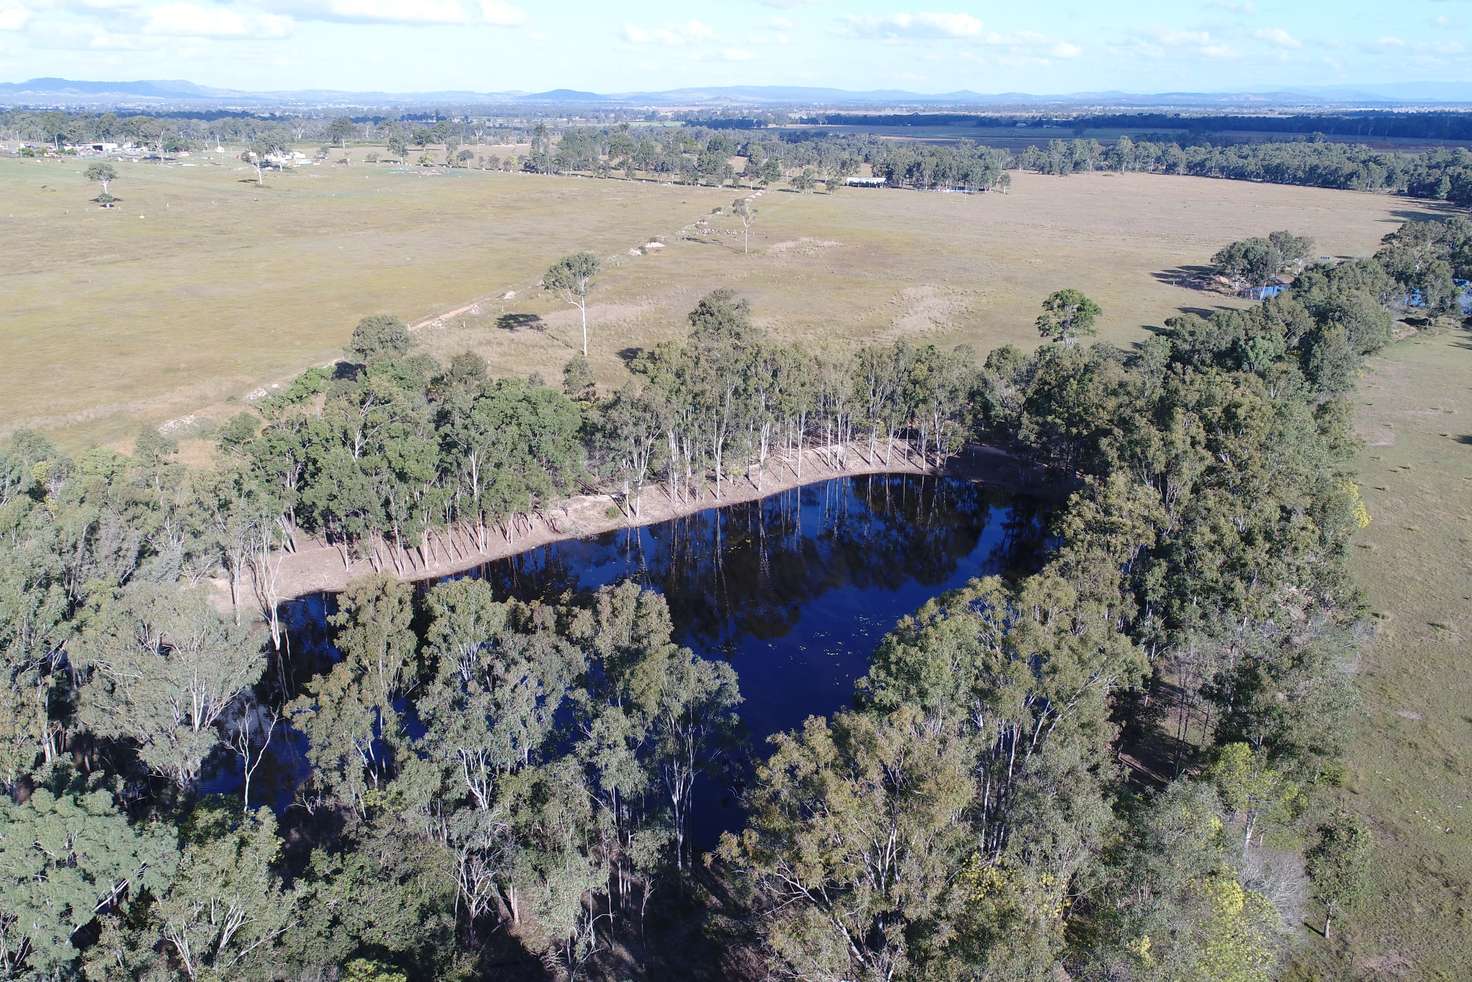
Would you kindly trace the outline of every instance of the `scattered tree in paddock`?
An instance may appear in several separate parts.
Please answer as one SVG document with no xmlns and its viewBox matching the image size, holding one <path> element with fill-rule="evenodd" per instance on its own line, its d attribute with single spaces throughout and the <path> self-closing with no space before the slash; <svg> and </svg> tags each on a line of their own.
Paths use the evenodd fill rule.
<svg viewBox="0 0 1472 982">
<path fill-rule="evenodd" d="M 84 174 L 88 181 L 100 184 L 101 192 L 95 200 L 103 207 L 112 207 L 115 200 L 110 193 L 110 183 L 117 178 L 117 172 L 111 163 L 99 162 L 89 166 Z"/>
<path fill-rule="evenodd" d="M 1065 289 L 1052 293 L 1042 304 L 1042 313 L 1037 319 L 1035 326 L 1041 336 L 1052 341 L 1070 345 L 1075 344 L 1079 338 L 1095 334 L 1094 323 L 1103 312 L 1097 303 L 1076 289 Z"/>
<path fill-rule="evenodd" d="M 585 251 L 561 258 L 542 277 L 543 289 L 559 296 L 566 302 L 579 310 L 581 320 L 582 342 L 582 354 L 586 359 L 588 352 L 587 302 L 594 280 L 600 269 L 600 263 L 597 257 Z"/>
<path fill-rule="evenodd" d="M 284 143 L 271 139 L 262 139 L 254 142 L 240 154 L 240 159 L 255 168 L 258 187 L 264 185 L 264 168 L 268 165 L 270 157 L 287 152 Z"/>
<path fill-rule="evenodd" d="M 407 327 L 399 318 L 386 314 L 365 316 L 355 328 L 345 352 L 349 359 L 361 364 L 369 364 L 378 359 L 398 357 L 408 353 L 413 342 Z"/>
<path fill-rule="evenodd" d="M 749 198 L 744 197 L 736 200 L 731 207 L 732 212 L 742 224 L 743 232 L 743 254 L 749 253 L 749 235 L 756 218 L 758 211 Z"/>
</svg>

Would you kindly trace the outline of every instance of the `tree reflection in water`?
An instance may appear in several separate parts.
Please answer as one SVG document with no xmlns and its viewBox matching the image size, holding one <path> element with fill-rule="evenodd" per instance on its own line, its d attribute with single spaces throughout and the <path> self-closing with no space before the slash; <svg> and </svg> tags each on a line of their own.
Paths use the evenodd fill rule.
<svg viewBox="0 0 1472 982">
<path fill-rule="evenodd" d="M 754 753 L 762 753 L 768 735 L 798 726 L 810 714 L 826 715 L 847 705 L 877 643 L 898 620 L 938 594 L 990 573 L 1026 572 L 1037 566 L 1044 547 L 1044 505 L 947 478 L 894 475 L 832 480 L 651 526 L 549 545 L 484 566 L 470 574 L 487 578 L 502 596 L 552 601 L 630 577 L 667 597 L 678 640 L 703 655 L 728 657 L 738 674 L 743 698 L 741 713 Z M 731 795 L 706 788 L 697 803 L 696 844 L 708 848 L 722 829 L 740 826 Z"/>
<path fill-rule="evenodd" d="M 835 479 L 659 524 L 549 545 L 460 574 L 487 578 L 499 595 L 552 602 L 630 577 L 667 597 L 677 640 L 703 655 L 727 657 L 738 673 L 743 701 L 740 711 L 753 754 L 763 753 L 768 735 L 798 726 L 809 714 L 827 715 L 847 705 L 877 643 L 900 619 L 937 595 L 985 574 L 1031 572 L 1045 550 L 1044 504 L 948 478 L 890 475 Z M 294 646 L 292 675 L 324 670 L 336 656 L 324 619 L 334 610 L 333 598 L 318 595 L 290 603 L 284 611 Z M 697 848 L 711 848 L 720 831 L 741 825 L 734 794 L 745 766 L 724 787 L 698 786 L 691 832 Z"/>
</svg>

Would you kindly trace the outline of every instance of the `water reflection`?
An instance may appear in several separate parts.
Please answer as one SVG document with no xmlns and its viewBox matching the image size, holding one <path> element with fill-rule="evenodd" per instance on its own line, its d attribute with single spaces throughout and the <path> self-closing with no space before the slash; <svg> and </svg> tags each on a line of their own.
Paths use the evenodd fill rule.
<svg viewBox="0 0 1472 982">
<path fill-rule="evenodd" d="M 832 480 L 777 494 L 759 501 L 710 510 L 665 523 L 545 546 L 472 571 L 492 583 L 499 596 L 552 600 L 631 577 L 668 598 L 677 640 L 705 656 L 725 656 L 737 671 L 744 702 L 740 709 L 753 754 L 761 753 L 768 735 L 798 726 L 811 714 L 827 715 L 847 705 L 877 643 L 898 620 L 938 594 L 985 574 L 1029 570 L 1043 551 L 1041 505 L 952 479 L 893 475 Z M 692 833 L 700 848 L 711 847 L 720 831 L 740 825 L 732 795 L 707 787 L 698 790 Z"/>
<path fill-rule="evenodd" d="M 753 754 L 761 753 L 768 735 L 798 726 L 809 714 L 827 715 L 847 705 L 878 641 L 898 620 L 938 594 L 988 573 L 1025 571 L 1036 565 L 1043 548 L 1043 505 L 949 478 L 892 475 L 832 480 L 650 526 L 548 545 L 460 574 L 485 578 L 501 597 L 554 601 L 630 577 L 664 595 L 669 603 L 677 641 L 708 657 L 726 657 L 737 671 L 744 702 L 740 709 Z M 336 608 L 331 597 L 317 595 L 292 602 L 284 612 L 292 641 L 293 676 L 324 670 L 336 655 L 324 620 Z M 692 832 L 698 848 L 710 848 L 721 830 L 741 824 L 732 795 L 708 783 L 698 788 Z"/>
</svg>

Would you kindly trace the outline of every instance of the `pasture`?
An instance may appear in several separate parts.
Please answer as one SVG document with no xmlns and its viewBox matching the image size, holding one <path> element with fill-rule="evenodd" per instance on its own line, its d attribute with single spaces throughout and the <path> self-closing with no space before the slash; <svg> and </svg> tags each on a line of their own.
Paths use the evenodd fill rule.
<svg viewBox="0 0 1472 982">
<path fill-rule="evenodd" d="M 606 386 L 626 378 L 626 354 L 680 334 L 686 313 L 707 290 L 729 286 L 750 299 L 757 320 L 779 335 L 825 345 L 902 336 L 988 348 L 1004 342 L 1037 344 L 1032 325 L 1041 298 L 1062 285 L 1081 288 L 1103 305 L 1102 336 L 1122 343 L 1184 308 L 1234 302 L 1175 284 L 1172 270 L 1203 263 L 1225 242 L 1283 227 L 1315 237 L 1320 254 L 1365 254 L 1418 204 L 1381 195 L 1150 175 L 1016 176 L 1011 192 L 975 196 L 851 188 L 832 195 L 769 190 L 758 199 L 750 253 L 743 255 L 738 225 L 720 216 L 682 240 L 677 232 L 748 191 L 465 170 L 445 171 L 368 165 L 304 167 L 253 183 L 254 172 L 227 155 L 200 155 L 189 166 L 124 163 L 112 191 L 123 200 L 114 210 L 93 206 L 84 161 L 0 160 L 0 294 L 0 429 L 39 427 L 72 448 L 93 443 L 126 444 L 141 426 L 184 420 L 175 430 L 185 438 L 238 411 L 252 391 L 334 357 L 361 315 L 387 310 L 415 323 L 452 312 L 419 329 L 425 346 L 441 355 L 477 349 L 498 372 L 556 377 L 577 343 L 574 312 L 536 290 L 539 274 L 564 253 L 586 248 L 607 260 L 589 310 L 593 367 Z M 666 248 L 631 255 L 656 236 Z"/>
<path fill-rule="evenodd" d="M 1461 978 L 1472 963 L 1472 765 L 1466 750 L 1472 735 L 1472 681 L 1466 661 L 1472 626 L 1472 402 L 1472 333 L 1457 330 L 1396 344 L 1374 359 L 1357 392 L 1357 431 L 1362 440 L 1358 477 L 1373 523 L 1356 537 L 1350 569 L 1367 596 L 1376 626 L 1375 636 L 1365 644 L 1357 675 L 1364 712 L 1350 742 L 1341 804 L 1364 817 L 1377 836 L 1368 900 L 1326 951 L 1322 943 L 1310 961 L 1329 978 Z"/>
</svg>

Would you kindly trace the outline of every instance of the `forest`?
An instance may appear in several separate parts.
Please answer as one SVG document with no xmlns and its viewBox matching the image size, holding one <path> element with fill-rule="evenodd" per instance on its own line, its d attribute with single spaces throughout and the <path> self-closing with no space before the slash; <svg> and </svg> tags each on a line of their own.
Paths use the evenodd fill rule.
<svg viewBox="0 0 1472 982">
<path fill-rule="evenodd" d="M 221 430 L 217 468 L 186 469 L 168 440 L 148 431 L 128 456 L 99 448 L 70 458 L 33 433 L 0 444 L 0 658 L 0 973 L 23 978 L 633 978 L 978 979 L 982 978 L 1269 979 L 1290 959 L 1304 919 L 1327 935 L 1360 897 L 1371 830 L 1325 805 L 1354 710 L 1348 671 L 1367 616 L 1344 562 L 1354 532 L 1372 521 L 1351 478 L 1350 402 L 1363 358 L 1389 342 L 1407 288 L 1472 266 L 1472 225 L 1461 219 L 1404 225 L 1374 258 L 1308 266 L 1282 294 L 1249 309 L 1180 315 L 1132 349 L 1085 343 L 1098 305 L 1072 289 L 1050 296 L 1038 320 L 1043 347 L 975 353 L 900 342 L 843 353 L 804 350 L 764 335 L 742 297 L 716 290 L 691 310 L 687 338 L 637 354 L 625 388 L 600 393 L 577 357 L 556 389 L 534 379 L 495 378 L 473 354 L 437 364 L 393 316 L 366 317 L 336 368 L 311 370 Z M 626 582 L 540 604 L 503 599 L 478 579 L 412 586 L 427 557 L 519 535 L 524 518 L 582 487 L 608 487 L 633 518 L 647 495 L 704 495 L 800 448 L 944 464 L 974 443 L 1003 448 L 1072 490 L 1052 521 L 1048 560 L 1032 575 L 985 578 L 934 599 L 891 629 L 844 710 L 777 737 L 740 793 L 745 824 L 699 855 L 688 839 L 696 787 L 726 779 L 742 695 L 728 663 L 674 643 L 665 599 Z M 295 649 L 273 569 L 307 536 L 370 559 L 380 572 L 349 584 L 330 619 L 336 657 L 318 665 Z M 287 802 L 251 794 L 271 741 L 292 742 L 308 765 Z M 238 792 L 210 792 L 206 773 L 237 772 Z M 233 606 L 208 587 L 228 582 Z"/>
</svg>

